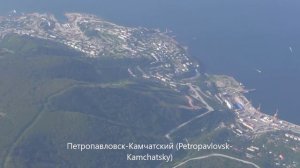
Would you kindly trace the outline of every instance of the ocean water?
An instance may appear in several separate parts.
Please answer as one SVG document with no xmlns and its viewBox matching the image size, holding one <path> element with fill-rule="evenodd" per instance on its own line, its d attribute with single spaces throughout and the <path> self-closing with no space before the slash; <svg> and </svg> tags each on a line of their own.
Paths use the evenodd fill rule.
<svg viewBox="0 0 300 168">
<path fill-rule="evenodd" d="M 244 84 L 248 88 L 255 88 L 255 91 L 246 96 L 258 107 L 261 103 L 261 108 L 265 113 L 274 114 L 277 108 L 279 111 L 279 117 L 293 123 L 300 124 L 300 105 L 298 98 L 300 94 L 300 23 L 299 19 L 300 13 L 300 1 L 296 0 L 204 0 L 187 0 L 183 1 L 167 0 L 90 0 L 83 1 L 79 0 L 59 0 L 49 2 L 30 0 L 26 1 L 16 0 L 6 1 L 0 0 L 0 14 L 2 15 L 13 9 L 17 9 L 20 12 L 49 12 L 54 13 L 60 16 L 62 13 L 75 11 L 80 12 L 93 13 L 105 19 L 122 25 L 131 26 L 141 26 L 151 28 L 155 28 L 172 30 L 176 39 L 189 48 L 189 53 L 200 61 L 203 71 L 213 74 L 224 74 L 233 76 Z"/>
</svg>

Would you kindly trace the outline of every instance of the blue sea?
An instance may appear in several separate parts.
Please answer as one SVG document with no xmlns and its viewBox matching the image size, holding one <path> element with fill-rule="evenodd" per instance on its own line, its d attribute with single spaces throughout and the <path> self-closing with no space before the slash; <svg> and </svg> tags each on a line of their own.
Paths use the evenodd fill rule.
<svg viewBox="0 0 300 168">
<path fill-rule="evenodd" d="M 26 1 L 14 0 L 6 1 L 0 0 L 1 5 L 0 10 L 1 15 L 7 14 L 10 10 L 15 9 L 21 12 L 50 12 L 59 15 L 65 12 L 83 12 L 95 14 L 105 19 L 122 25 L 131 26 L 141 26 L 151 28 L 155 28 L 172 30 L 176 39 L 189 48 L 189 53 L 200 61 L 203 71 L 212 74 L 224 74 L 233 76 L 244 84 L 249 89 L 255 88 L 255 91 L 247 95 L 256 107 L 260 105 L 263 112 L 270 114 L 274 114 L 277 108 L 279 111 L 279 117 L 293 123 L 300 124 L 300 103 L 298 98 L 300 94 L 300 25 L 299 17 L 300 15 L 300 0 L 294 0 L 175 0 L 66 0 L 40 1 L 30 0 Z"/>
</svg>

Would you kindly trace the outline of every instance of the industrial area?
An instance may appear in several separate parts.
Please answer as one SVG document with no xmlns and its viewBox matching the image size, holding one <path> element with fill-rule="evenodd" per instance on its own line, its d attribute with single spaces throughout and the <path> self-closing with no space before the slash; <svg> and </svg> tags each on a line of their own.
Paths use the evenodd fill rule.
<svg viewBox="0 0 300 168">
<path fill-rule="evenodd" d="M 273 116 L 264 113 L 260 111 L 260 107 L 255 108 L 250 101 L 246 98 L 244 94 L 250 90 L 245 89 L 243 85 L 235 80 L 235 79 L 230 77 L 222 76 L 217 79 L 214 83 L 219 92 L 214 96 L 230 110 L 234 112 L 237 118 L 237 122 L 241 125 L 243 129 L 246 132 L 257 134 L 267 133 L 268 132 L 278 130 L 283 130 L 290 131 L 296 134 L 300 134 L 300 126 L 284 121 L 279 119 L 278 115 L 278 109 Z M 237 134 L 242 134 L 243 132 L 237 128 Z M 296 140 L 300 142 L 300 139 L 296 139 Z"/>
</svg>

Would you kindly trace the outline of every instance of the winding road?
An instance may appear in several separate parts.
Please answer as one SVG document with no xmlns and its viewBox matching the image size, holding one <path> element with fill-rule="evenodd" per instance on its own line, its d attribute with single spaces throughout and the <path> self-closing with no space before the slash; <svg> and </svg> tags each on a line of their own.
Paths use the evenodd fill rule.
<svg viewBox="0 0 300 168">
<path fill-rule="evenodd" d="M 212 153 L 214 154 L 211 154 L 203 156 L 191 158 L 183 162 L 182 162 L 172 168 L 176 168 L 182 166 L 190 161 L 200 160 L 212 157 L 221 157 L 237 161 L 243 163 L 254 166 L 256 168 L 260 168 L 259 166 L 254 163 L 244 160 L 230 156 L 229 156 L 222 154 L 216 153 Z"/>
</svg>

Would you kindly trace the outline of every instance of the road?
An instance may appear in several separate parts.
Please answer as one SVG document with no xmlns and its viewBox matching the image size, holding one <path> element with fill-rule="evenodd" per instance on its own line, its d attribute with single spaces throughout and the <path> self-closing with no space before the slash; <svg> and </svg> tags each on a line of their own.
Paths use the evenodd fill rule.
<svg viewBox="0 0 300 168">
<path fill-rule="evenodd" d="M 202 102 L 207 110 L 206 112 L 195 117 L 179 125 L 173 129 L 168 132 L 165 136 L 169 141 L 172 141 L 171 135 L 183 127 L 189 124 L 195 120 L 205 116 L 210 113 L 214 111 L 214 110 L 202 97 L 198 91 L 200 91 L 200 88 L 197 86 L 195 86 L 190 83 L 186 84 L 182 84 L 184 85 L 187 85 L 194 94 L 193 97 L 198 100 Z M 197 88 L 194 88 L 195 87 Z"/>
<path fill-rule="evenodd" d="M 204 107 L 210 111 L 211 111 L 215 110 L 209 105 L 208 104 L 199 93 L 198 91 L 200 91 L 200 88 L 197 86 L 191 84 L 191 83 L 187 83 L 189 84 L 186 84 L 195 95 L 194 94 L 194 98 L 200 101 L 207 107 Z"/>
<path fill-rule="evenodd" d="M 177 131 L 183 127 L 187 125 L 195 120 L 203 117 L 207 115 L 212 112 L 214 111 L 212 110 L 208 110 L 208 111 L 193 118 L 179 125 L 173 129 L 171 130 L 166 134 L 165 135 L 166 138 L 170 141 L 172 141 L 172 138 L 170 136 Z"/>
<path fill-rule="evenodd" d="M 260 168 L 259 166 L 254 163 L 244 160 L 240 159 L 230 156 L 229 156 L 222 154 L 215 153 L 211 154 L 203 156 L 191 158 L 183 162 L 182 162 L 172 168 L 176 168 L 181 166 L 185 164 L 190 161 L 199 160 L 200 160 L 212 157 L 221 157 L 226 158 L 240 162 L 250 165 L 254 166 L 256 168 Z"/>
</svg>

